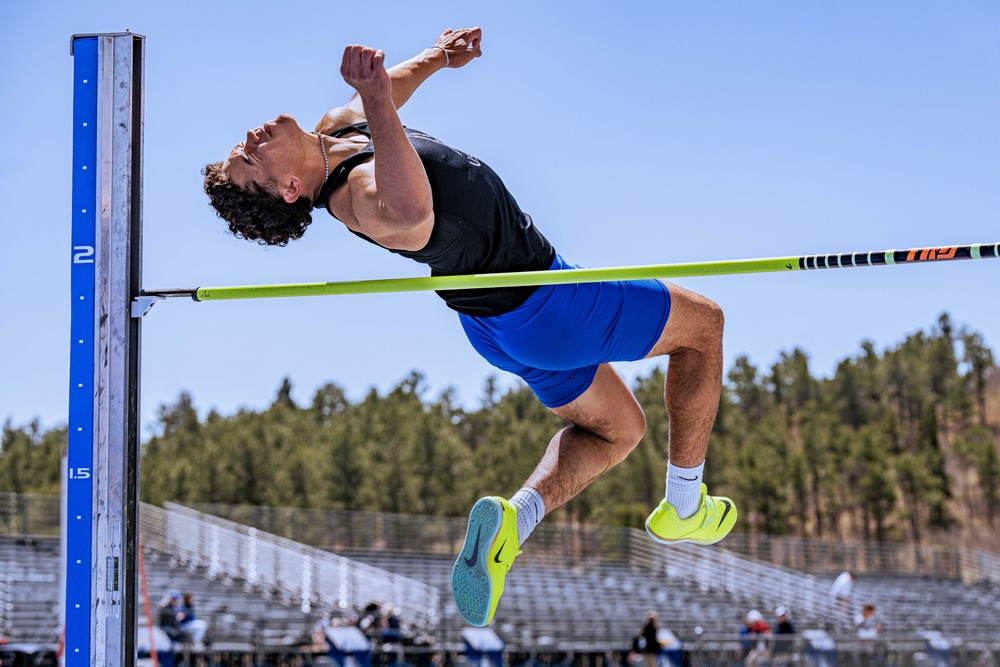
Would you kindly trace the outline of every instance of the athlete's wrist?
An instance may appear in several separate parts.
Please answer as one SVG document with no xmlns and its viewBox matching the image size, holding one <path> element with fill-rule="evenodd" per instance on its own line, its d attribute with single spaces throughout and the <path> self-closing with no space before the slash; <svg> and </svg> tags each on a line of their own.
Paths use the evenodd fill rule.
<svg viewBox="0 0 1000 667">
<path fill-rule="evenodd" d="M 436 44 L 433 48 L 440 51 L 441 55 L 442 53 L 445 59 L 444 66 L 446 69 L 450 64 L 450 57 L 446 48 Z"/>
<path fill-rule="evenodd" d="M 435 71 L 447 68 L 450 63 L 450 57 L 444 47 L 435 45 L 425 49 L 421 54 L 425 62 L 426 62 L 435 69 Z"/>
</svg>

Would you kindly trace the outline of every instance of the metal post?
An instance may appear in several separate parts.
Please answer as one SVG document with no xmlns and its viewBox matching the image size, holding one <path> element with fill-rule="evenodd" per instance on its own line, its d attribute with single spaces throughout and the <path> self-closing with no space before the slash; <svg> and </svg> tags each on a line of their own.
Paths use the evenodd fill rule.
<svg viewBox="0 0 1000 667">
<path fill-rule="evenodd" d="M 138 515 L 138 436 L 140 320 L 131 316 L 131 304 L 141 291 L 141 211 L 144 36 L 127 33 L 74 35 L 70 46 L 74 61 L 74 102 L 71 285 L 72 298 L 68 450 L 67 454 L 65 604 L 65 662 L 68 667 L 134 665 L 136 653 L 136 571 Z"/>
</svg>

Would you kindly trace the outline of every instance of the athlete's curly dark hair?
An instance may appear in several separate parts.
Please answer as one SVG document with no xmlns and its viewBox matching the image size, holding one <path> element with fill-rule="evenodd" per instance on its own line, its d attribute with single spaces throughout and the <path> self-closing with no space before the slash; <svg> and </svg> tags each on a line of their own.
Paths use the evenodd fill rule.
<svg viewBox="0 0 1000 667">
<path fill-rule="evenodd" d="M 290 204 L 254 183 L 245 188 L 238 187 L 222 170 L 222 162 L 209 164 L 201 171 L 204 176 L 204 188 L 217 215 L 227 222 L 229 229 L 236 237 L 255 241 L 261 245 L 286 246 L 289 241 L 300 238 L 311 221 L 312 202 L 308 197 L 300 196 L 298 200 Z"/>
</svg>

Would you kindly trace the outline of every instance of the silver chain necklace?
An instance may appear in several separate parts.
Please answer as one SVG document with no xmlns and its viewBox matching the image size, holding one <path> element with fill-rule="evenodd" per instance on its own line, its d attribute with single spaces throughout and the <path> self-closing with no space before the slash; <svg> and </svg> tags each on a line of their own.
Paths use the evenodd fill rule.
<svg viewBox="0 0 1000 667">
<path fill-rule="evenodd" d="M 329 167 L 327 154 L 325 148 L 325 144 L 324 139 L 322 134 L 319 134 L 318 136 L 321 148 L 321 151 L 323 158 L 325 170 L 324 179 L 324 184 L 329 176 Z"/>
</svg>

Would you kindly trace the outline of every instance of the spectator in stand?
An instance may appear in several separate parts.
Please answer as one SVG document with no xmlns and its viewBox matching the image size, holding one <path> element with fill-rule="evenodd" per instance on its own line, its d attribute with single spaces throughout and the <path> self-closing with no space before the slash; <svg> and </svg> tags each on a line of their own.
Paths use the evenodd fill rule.
<svg viewBox="0 0 1000 667">
<path fill-rule="evenodd" d="M 332 626 L 337 624 L 340 619 L 334 619 L 325 616 L 314 624 L 309 643 L 309 652 L 315 654 L 327 654 L 330 648 L 327 633 L 327 629 Z"/>
<path fill-rule="evenodd" d="M 760 611 L 753 609 L 746 614 L 740 633 L 743 638 L 741 642 L 742 650 L 741 654 L 742 662 L 745 667 L 754 667 L 764 664 L 769 655 L 767 640 L 770 636 L 771 629 L 764 619 Z"/>
<path fill-rule="evenodd" d="M 793 640 L 786 638 L 779 639 L 777 638 L 773 641 L 772 660 L 771 664 L 775 666 L 789 664 L 793 647 Z M 775 610 L 776 624 L 773 633 L 775 635 L 794 635 L 796 631 L 788 616 L 788 610 L 784 606 L 780 606 Z"/>
<path fill-rule="evenodd" d="M 830 591 L 835 603 L 835 607 L 848 622 L 851 618 L 853 613 L 853 590 L 855 579 L 854 574 L 848 571 L 843 571 L 835 580 L 831 587 Z"/>
<path fill-rule="evenodd" d="M 864 605 L 860 614 L 855 617 L 855 626 L 856 636 L 860 639 L 876 639 L 883 629 L 883 625 L 880 619 L 876 615 L 876 609 L 874 604 L 869 603 Z"/>
<path fill-rule="evenodd" d="M 159 610 L 158 625 L 171 640 L 175 642 L 182 642 L 187 640 L 187 636 L 185 632 L 181 627 L 179 621 L 179 611 L 180 593 L 177 591 L 170 591 L 163 597 Z"/>
<path fill-rule="evenodd" d="M 383 617 L 381 625 L 381 639 L 384 644 L 398 644 L 402 643 L 402 637 L 401 624 L 399 616 L 400 608 L 392 608 L 386 606 L 387 611 Z"/>
<path fill-rule="evenodd" d="M 194 607 L 194 601 L 193 594 L 186 592 L 183 596 L 183 603 L 180 609 L 177 617 L 180 628 L 188 635 L 195 646 L 195 648 L 200 649 L 204 647 L 204 641 L 208 626 L 207 621 L 197 618 Z"/>
<path fill-rule="evenodd" d="M 356 625 L 366 637 L 375 644 L 379 640 L 382 622 L 381 604 L 374 602 L 369 602 L 365 607 L 363 612 Z"/>
<path fill-rule="evenodd" d="M 864 605 L 861 612 L 855 617 L 854 624 L 856 637 L 860 640 L 859 645 L 859 652 L 862 665 L 872 665 L 876 663 L 874 658 L 878 648 L 877 640 L 884 628 L 883 622 L 878 618 L 874 604 L 869 603 Z"/>
<path fill-rule="evenodd" d="M 658 635 L 659 627 L 657 614 L 652 610 L 647 612 L 647 618 L 646 622 L 637 638 L 638 642 L 638 652 L 642 654 L 646 667 L 657 667 L 659 655 L 661 651 Z"/>
</svg>

